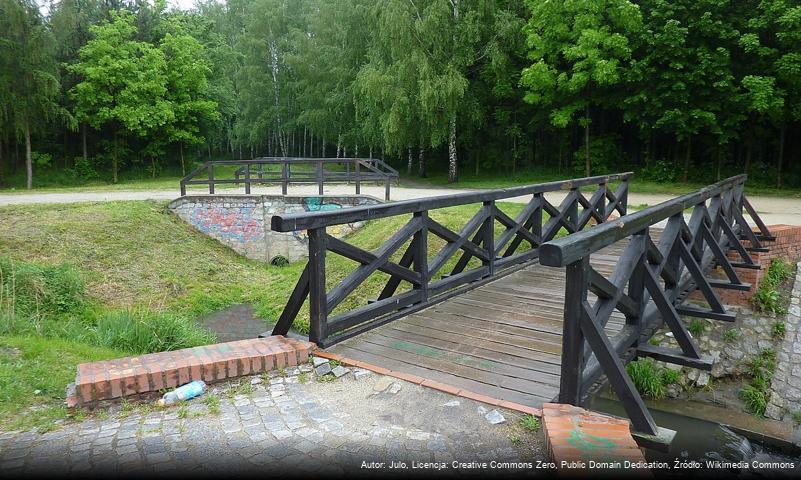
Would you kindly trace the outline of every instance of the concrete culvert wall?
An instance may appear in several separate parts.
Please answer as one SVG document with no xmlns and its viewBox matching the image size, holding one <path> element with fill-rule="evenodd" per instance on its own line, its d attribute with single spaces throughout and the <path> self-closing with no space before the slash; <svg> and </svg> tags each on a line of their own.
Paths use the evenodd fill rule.
<svg viewBox="0 0 801 480">
<path fill-rule="evenodd" d="M 195 228 L 250 259 L 276 264 L 304 259 L 308 257 L 308 239 L 306 231 L 284 232 L 275 232 L 270 229 L 270 220 L 273 215 L 338 209 L 358 206 L 380 204 L 381 200 L 368 196 L 285 196 L 263 195 L 189 195 L 173 201 L 167 206 L 174 214 Z M 329 227 L 328 234 L 341 237 L 360 227 L 360 223 Z"/>
</svg>

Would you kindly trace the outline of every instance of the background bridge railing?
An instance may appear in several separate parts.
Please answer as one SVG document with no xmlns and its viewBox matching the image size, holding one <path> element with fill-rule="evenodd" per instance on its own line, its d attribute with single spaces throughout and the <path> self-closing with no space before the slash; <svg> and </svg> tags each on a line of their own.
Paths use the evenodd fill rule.
<svg viewBox="0 0 801 480">
<path fill-rule="evenodd" d="M 252 185 L 281 184 L 283 196 L 287 194 L 288 186 L 292 184 L 318 184 L 318 194 L 322 195 L 325 183 L 354 183 L 356 195 L 361 193 L 361 184 L 374 182 L 385 185 L 385 200 L 390 200 L 390 186 L 393 181 L 398 182 L 399 176 L 398 171 L 379 159 L 351 158 L 306 158 L 284 157 L 264 157 L 249 160 L 215 161 L 206 162 L 180 180 L 181 196 L 186 195 L 187 185 L 207 185 L 209 194 L 215 194 L 215 186 L 235 184 L 237 186 L 244 185 L 245 194 L 250 194 Z"/>
<path fill-rule="evenodd" d="M 540 245 L 554 238 L 563 230 L 572 235 L 591 224 L 606 222 L 613 214 L 626 215 L 629 173 L 624 173 L 518 187 L 397 202 L 389 204 L 272 217 L 272 229 L 281 232 L 307 230 L 309 243 L 309 260 L 272 333 L 285 335 L 308 297 L 309 302 L 310 340 L 325 347 L 475 287 L 537 259 Z M 328 234 L 326 229 L 333 226 L 388 217 L 402 217 L 407 221 L 375 251 L 368 251 Z M 384 272 L 388 277 L 375 301 L 335 314 L 334 310 L 375 272 Z M 433 210 L 475 204 L 478 211 L 456 232 L 430 216 Z M 337 285 L 327 286 L 326 258 L 331 253 L 355 261 L 359 265 Z M 530 195 L 530 200 L 514 218 L 503 212 L 496 201 Z M 543 194 L 558 191 L 567 193 L 558 205 L 551 203 Z M 588 198 L 581 189 L 591 189 Z M 615 190 L 609 182 L 620 182 Z"/>
<path fill-rule="evenodd" d="M 542 245 L 539 256 L 540 264 L 566 268 L 562 358 L 559 402 L 577 405 L 584 403 L 588 389 L 604 374 L 624 406 L 636 430 L 649 435 L 657 435 L 657 427 L 625 370 L 625 363 L 635 357 L 651 357 L 667 362 L 709 370 L 712 360 L 701 353 L 679 317 L 683 315 L 733 322 L 735 317 L 726 311 L 715 292 L 717 288 L 748 290 L 751 285 L 741 282 L 734 268 L 758 268 L 748 251 L 765 251 L 762 241 L 774 239 L 744 195 L 745 175 L 740 175 L 604 224 Z M 612 274 L 607 278 L 596 271 L 590 263 L 590 255 L 621 240 L 628 242 Z M 671 331 L 680 348 L 670 349 L 651 345 L 646 341 L 665 323 Z M 615 309 L 627 318 L 624 328 L 611 339 L 603 329 Z M 688 294 L 697 288 L 709 307 L 702 308 L 685 304 Z M 723 280 L 706 277 L 714 266 L 720 266 L 725 275 Z M 665 221 L 666 225 L 658 236 L 650 228 Z M 755 233 L 744 216 L 745 210 L 759 231 Z M 729 250 L 735 251 L 739 261 L 730 261 Z"/>
</svg>

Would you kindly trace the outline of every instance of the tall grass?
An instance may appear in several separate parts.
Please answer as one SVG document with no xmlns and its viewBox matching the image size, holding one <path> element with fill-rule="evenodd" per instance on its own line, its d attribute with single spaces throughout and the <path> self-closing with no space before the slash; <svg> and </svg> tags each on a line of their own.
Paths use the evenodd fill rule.
<svg viewBox="0 0 801 480">
<path fill-rule="evenodd" d="M 104 310 L 87 299 L 85 285 L 78 270 L 67 264 L 51 266 L 10 260 L 0 257 L 0 334 L 11 335 L 29 335 L 66 339 L 138 354 L 192 347 L 213 342 L 215 336 L 184 316 L 172 313 L 156 313 L 143 308 Z"/>
</svg>

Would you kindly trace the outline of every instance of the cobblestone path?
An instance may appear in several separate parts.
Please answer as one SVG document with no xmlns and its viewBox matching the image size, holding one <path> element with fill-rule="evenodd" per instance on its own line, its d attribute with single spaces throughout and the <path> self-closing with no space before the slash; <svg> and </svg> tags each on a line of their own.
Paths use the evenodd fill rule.
<svg viewBox="0 0 801 480">
<path fill-rule="evenodd" d="M 0 433 L 0 476 L 12 473 L 39 474 L 119 473 L 133 475 L 160 473 L 249 474 L 281 472 L 327 474 L 340 474 L 361 470 L 363 463 L 403 461 L 411 468 L 413 462 L 447 462 L 449 471 L 453 460 L 469 462 L 517 462 L 543 459 L 540 434 L 526 431 L 519 426 L 518 413 L 501 410 L 507 421 L 494 426 L 485 416 L 492 407 L 372 373 L 356 379 L 352 373 L 333 382 L 298 382 L 302 375 L 285 377 L 259 377 L 252 386 L 250 377 L 217 387 L 184 405 L 160 409 L 139 406 L 105 407 L 88 419 L 49 433 L 13 432 Z"/>
</svg>

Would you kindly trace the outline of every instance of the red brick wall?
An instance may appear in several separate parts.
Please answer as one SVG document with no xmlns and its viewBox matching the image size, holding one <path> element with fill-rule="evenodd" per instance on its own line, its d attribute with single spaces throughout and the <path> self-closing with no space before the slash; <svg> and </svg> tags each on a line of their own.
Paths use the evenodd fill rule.
<svg viewBox="0 0 801 480">
<path fill-rule="evenodd" d="M 734 305 L 748 305 L 751 297 L 756 291 L 762 278 L 773 259 L 778 258 L 784 261 L 796 262 L 801 256 L 801 226 L 781 225 L 773 225 L 768 227 L 772 235 L 776 237 L 775 241 L 762 241 L 763 246 L 769 248 L 769 252 L 749 252 L 755 263 L 762 265 L 762 269 L 758 270 L 741 268 L 735 269 L 742 282 L 752 283 L 751 291 L 740 291 L 720 289 L 715 289 L 723 304 Z M 727 254 L 732 261 L 741 261 L 739 254 L 735 251 L 731 251 Z M 725 275 L 719 267 L 710 275 L 725 278 Z M 703 299 L 700 293 L 696 291 L 691 295 L 691 299 Z M 749 242 L 743 240 L 744 246 L 750 246 Z"/>
</svg>

